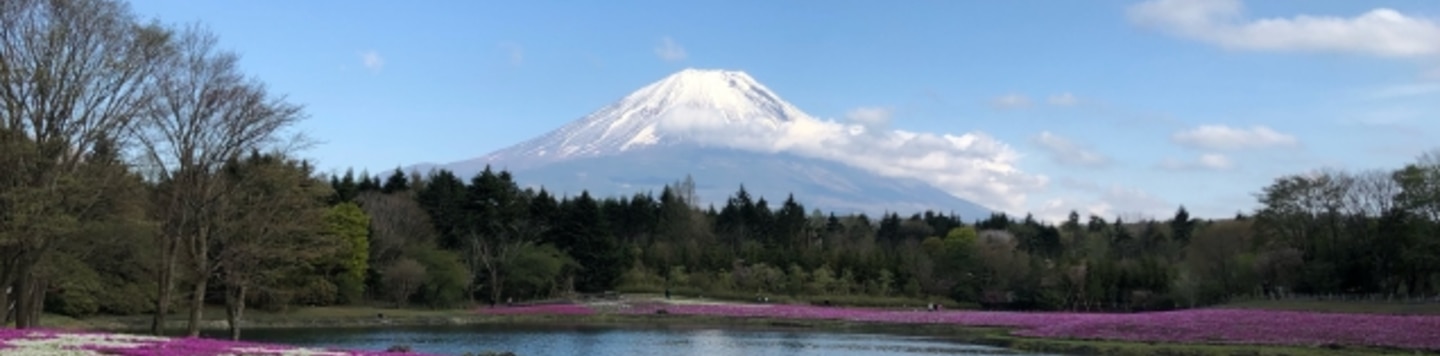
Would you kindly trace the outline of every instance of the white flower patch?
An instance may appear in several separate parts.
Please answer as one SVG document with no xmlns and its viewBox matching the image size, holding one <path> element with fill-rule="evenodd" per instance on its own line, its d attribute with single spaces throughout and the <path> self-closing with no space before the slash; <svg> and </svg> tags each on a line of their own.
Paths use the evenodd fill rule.
<svg viewBox="0 0 1440 356">
<path fill-rule="evenodd" d="M 5 350 L 5 355 L 102 355 L 96 351 L 81 349 L 85 347 L 130 348 L 166 341 L 166 338 L 132 335 L 90 334 L 77 334 L 61 333 L 57 334 L 37 333 L 32 333 L 23 339 L 13 339 L 6 341 L 14 348 Z"/>
<path fill-rule="evenodd" d="M 258 347 L 238 347 L 230 349 L 235 354 L 226 354 L 225 356 L 269 355 L 284 356 L 346 356 L 351 355 L 348 353 L 304 348 L 281 349 Z"/>
</svg>

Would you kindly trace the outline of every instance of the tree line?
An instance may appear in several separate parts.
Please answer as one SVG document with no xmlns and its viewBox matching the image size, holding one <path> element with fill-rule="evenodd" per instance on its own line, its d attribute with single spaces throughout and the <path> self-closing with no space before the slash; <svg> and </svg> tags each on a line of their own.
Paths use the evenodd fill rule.
<svg viewBox="0 0 1440 356">
<path fill-rule="evenodd" d="M 424 175 L 396 170 L 384 179 L 364 173 L 329 177 L 338 202 L 356 201 L 373 219 L 371 242 L 398 246 L 405 237 L 434 236 L 417 242 L 454 253 L 471 274 L 464 297 L 392 295 L 397 303 L 466 300 L 493 303 L 608 291 L 670 292 L 745 299 L 772 296 L 804 301 L 878 305 L 915 304 L 943 300 L 989 308 L 1029 310 L 1121 311 L 1158 310 L 1220 304 L 1238 297 L 1280 297 L 1293 294 L 1435 296 L 1440 278 L 1440 239 L 1433 238 L 1440 212 L 1440 151 L 1432 152 L 1399 169 L 1352 172 L 1329 169 L 1280 177 L 1256 194 L 1260 208 L 1251 214 L 1216 220 L 1196 219 L 1182 205 L 1171 218 L 1127 221 L 1071 212 L 1066 220 L 1055 224 L 997 214 L 970 221 L 942 212 L 844 216 L 807 209 L 791 195 L 777 204 L 749 194 L 742 185 L 723 205 L 699 206 L 691 177 L 665 186 L 658 195 L 643 193 L 625 197 L 556 197 L 541 187 L 521 188 L 508 172 L 486 169 L 467 182 L 444 169 Z M 371 265 L 395 265 L 392 259 L 381 259 Z M 385 285 L 383 272 L 373 285 Z"/>
<path fill-rule="evenodd" d="M 1283 296 L 1291 293 L 1435 296 L 1440 275 L 1440 153 L 1425 154 L 1400 169 L 1357 172 L 1325 170 L 1279 178 L 1256 194 L 1262 208 L 1234 219 L 1196 220 L 1181 206 L 1172 218 L 1129 221 L 1071 213 L 1066 221 L 1051 225 L 1027 216 L 962 217 L 942 212 L 837 215 L 807 208 L 793 195 L 776 202 L 739 188 L 726 202 L 701 207 L 689 176 L 654 192 L 618 197 L 557 195 L 540 187 L 522 187 L 509 172 L 488 169 L 470 178 L 447 171 L 324 175 L 293 154 L 308 141 L 289 130 L 306 117 L 304 110 L 241 72 L 236 54 L 218 48 L 217 39 L 199 26 L 180 27 L 139 21 L 123 2 L 100 0 L 15 0 L 0 2 L 0 281 L 5 320 L 20 328 L 36 327 L 43 312 L 71 315 L 151 315 L 151 332 L 164 334 L 169 315 L 185 315 L 185 334 L 197 335 L 206 305 L 223 305 L 234 338 L 247 307 L 281 311 L 291 307 L 380 303 L 394 306 L 442 308 L 559 298 L 611 291 L 662 292 L 746 299 L 757 297 L 867 305 L 915 304 L 945 300 L 987 308 L 1034 310 L 1139 311 L 1213 305 L 1240 296 Z"/>
</svg>

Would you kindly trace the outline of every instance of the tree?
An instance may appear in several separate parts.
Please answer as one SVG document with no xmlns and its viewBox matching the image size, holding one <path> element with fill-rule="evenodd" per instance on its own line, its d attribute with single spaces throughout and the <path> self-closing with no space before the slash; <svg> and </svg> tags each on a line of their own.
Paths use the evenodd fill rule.
<svg viewBox="0 0 1440 356">
<path fill-rule="evenodd" d="M 359 195 L 355 200 L 370 219 L 369 236 L 370 267 L 388 265 L 402 257 L 405 249 L 411 246 L 428 245 L 437 243 L 437 234 L 430 218 L 415 200 L 404 194 L 385 194 L 378 192 L 367 192 Z"/>
<path fill-rule="evenodd" d="M 386 268 L 383 273 L 383 282 L 390 292 L 390 296 L 398 307 L 404 307 L 412 295 L 420 288 L 426 277 L 426 267 L 413 259 L 402 258 Z"/>
<path fill-rule="evenodd" d="M 1170 221 L 1171 235 L 1174 240 L 1178 241 L 1182 244 L 1188 243 L 1195 227 L 1195 221 L 1190 219 L 1188 211 L 1182 205 L 1177 211 L 1175 215 Z"/>
<path fill-rule="evenodd" d="M 155 73 L 155 97 L 145 105 L 146 120 L 140 139 L 150 176 L 162 183 L 159 219 L 163 221 L 160 290 L 151 331 L 158 334 L 171 297 L 175 266 L 182 251 L 189 262 L 189 269 L 193 279 L 187 335 L 198 336 L 205 296 L 213 262 L 207 249 L 217 221 L 216 208 L 232 194 L 220 181 L 216 173 L 222 165 L 252 151 L 266 149 L 289 149 L 294 147 L 276 146 L 281 132 L 304 118 L 301 108 L 269 94 L 263 83 L 244 77 L 238 66 L 239 56 L 217 48 L 217 39 L 204 29 L 189 28 L 167 49 L 161 69 Z"/>
<path fill-rule="evenodd" d="M 255 152 L 243 160 L 230 160 L 221 174 L 223 187 L 232 194 L 215 206 L 218 219 L 206 250 L 212 262 L 206 275 L 216 275 L 223 288 L 227 319 L 232 339 L 239 340 L 241 319 L 250 293 L 270 289 L 284 288 L 283 281 L 298 275 L 305 276 L 315 275 L 314 265 L 342 252 L 352 252 L 354 236 L 336 235 L 335 229 L 353 228 L 358 224 L 363 242 L 364 215 L 351 204 L 347 210 L 342 204 L 342 213 L 359 214 L 357 221 L 339 221 L 341 217 L 324 208 L 325 199 L 333 193 L 327 185 L 311 176 L 311 167 L 306 163 L 288 159 L 279 154 L 265 155 Z M 316 220 L 326 220 L 326 225 L 314 224 Z M 360 255 L 362 267 L 365 254 Z"/>
<path fill-rule="evenodd" d="M 1253 269 L 1241 258 L 1251 245 L 1252 230 L 1249 222 L 1226 222 L 1207 226 L 1197 232 L 1183 261 L 1183 265 L 1193 278 L 1198 279 L 1195 292 L 1194 301 L 1201 303 L 1211 303 L 1225 301 L 1234 294 L 1246 291 L 1254 282 L 1249 278 Z"/>
<path fill-rule="evenodd" d="M 396 168 L 392 175 L 388 177 L 382 186 L 381 191 L 386 194 L 394 193 L 409 190 L 410 186 L 409 178 L 407 176 L 401 169 Z"/>
<path fill-rule="evenodd" d="M 567 251 L 582 268 L 578 276 L 576 288 L 581 291 L 590 292 L 604 291 L 614 286 L 625 269 L 622 263 L 626 260 L 620 247 L 605 225 L 598 205 L 588 192 L 582 192 L 580 196 L 563 209 L 565 216 L 563 223 L 555 233 L 559 240 L 557 245 L 569 247 Z"/>
<path fill-rule="evenodd" d="M 336 255 L 341 271 L 336 283 L 342 297 L 349 302 L 357 302 L 364 293 L 366 276 L 369 269 L 370 250 L 369 241 L 369 228 L 371 224 L 370 218 L 356 203 L 346 202 L 334 206 L 327 210 L 324 219 L 327 228 L 327 232 L 334 240 L 344 242 Z"/>
<path fill-rule="evenodd" d="M 0 228 L 0 248 L 4 267 L 0 272 L 0 284 L 15 291 L 14 295 L 21 297 L 14 305 L 16 328 L 27 328 L 38 324 L 39 308 L 45 293 L 33 272 L 34 267 L 76 230 L 79 216 L 88 214 L 94 205 L 61 197 L 88 197 L 116 182 L 82 176 L 83 158 L 104 140 L 118 145 L 147 100 L 157 57 L 169 34 L 159 27 L 137 25 L 129 8 L 117 1 L 91 0 L 54 1 L 18 0 L 0 3 L 0 114 L 0 143 L 9 159 L 1 205 L 7 224 Z M 10 306 L 9 295 L 2 295 L 0 305 Z"/>
</svg>

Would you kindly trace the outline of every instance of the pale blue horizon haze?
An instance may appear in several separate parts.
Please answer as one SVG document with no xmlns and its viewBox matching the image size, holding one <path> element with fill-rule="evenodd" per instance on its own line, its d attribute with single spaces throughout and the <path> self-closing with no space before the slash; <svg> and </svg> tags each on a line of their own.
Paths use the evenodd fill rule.
<svg viewBox="0 0 1440 356">
<path fill-rule="evenodd" d="M 302 154 L 315 160 L 322 171 L 367 170 L 378 175 L 417 163 L 445 163 L 478 157 L 558 128 L 684 68 L 739 70 L 747 73 L 811 116 L 841 122 L 860 120 L 910 132 L 958 135 L 980 133 L 1005 147 L 973 154 L 1014 154 L 1014 159 L 986 160 L 1018 173 L 984 179 L 1018 199 L 977 203 L 1054 220 L 1072 209 L 1111 217 L 1128 213 L 1166 219 L 1181 203 L 1198 216 L 1219 218 L 1256 207 L 1254 194 L 1277 177 L 1327 167 L 1355 170 L 1399 168 L 1440 141 L 1440 1 L 1119 1 L 603 1 L 582 2 L 204 1 L 141 0 L 130 3 L 139 15 L 172 24 L 201 23 L 218 35 L 222 47 L 241 54 L 243 70 L 305 108 L 310 117 L 298 127 L 320 143 Z"/>
</svg>

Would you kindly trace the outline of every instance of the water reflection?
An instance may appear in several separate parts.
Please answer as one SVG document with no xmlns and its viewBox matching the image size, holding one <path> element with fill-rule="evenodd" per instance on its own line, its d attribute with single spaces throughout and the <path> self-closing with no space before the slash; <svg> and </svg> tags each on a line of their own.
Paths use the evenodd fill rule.
<svg viewBox="0 0 1440 356">
<path fill-rule="evenodd" d="M 652 329 L 550 326 L 491 326 L 354 329 L 249 330 L 247 339 L 305 346 L 379 350 L 398 344 L 410 345 L 417 352 L 447 355 L 461 355 L 468 352 L 511 351 L 521 356 L 564 355 L 626 356 L 631 355 L 754 355 L 783 354 L 788 356 L 909 355 L 1021 355 L 1013 351 L 992 347 L 957 343 L 926 337 L 851 333 L 708 329 L 698 328 L 656 328 Z"/>
</svg>

